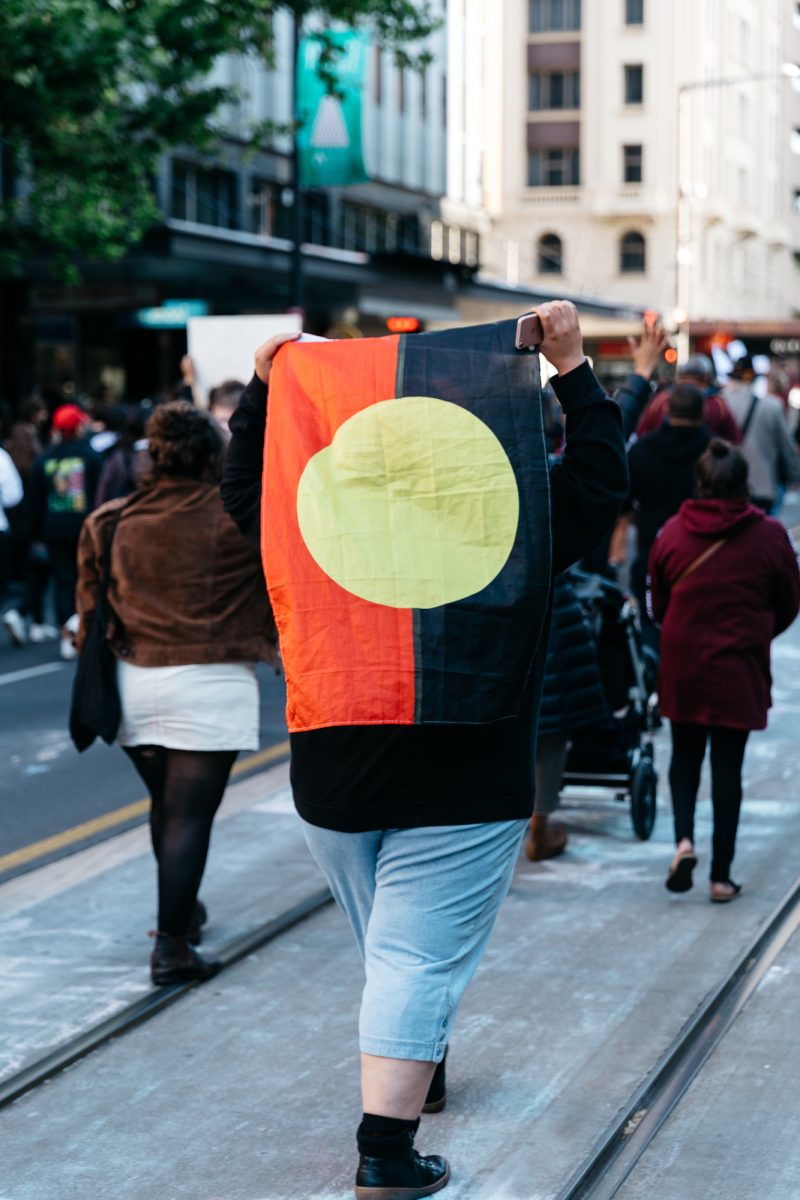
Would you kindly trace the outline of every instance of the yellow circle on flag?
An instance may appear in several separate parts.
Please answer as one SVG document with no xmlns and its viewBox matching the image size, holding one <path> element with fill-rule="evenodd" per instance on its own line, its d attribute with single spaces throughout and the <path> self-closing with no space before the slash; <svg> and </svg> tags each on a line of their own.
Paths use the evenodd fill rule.
<svg viewBox="0 0 800 1200">
<path fill-rule="evenodd" d="M 424 395 L 382 401 L 356 414 L 338 429 L 331 444 L 310 459 L 298 484 L 297 513 L 301 534 L 313 558 L 325 573 L 345 590 L 367 601 L 391 607 L 428 609 L 459 600 L 483 590 L 505 566 L 515 541 L 519 516 L 519 495 L 513 468 L 499 439 L 476 415 L 453 403 Z"/>
</svg>

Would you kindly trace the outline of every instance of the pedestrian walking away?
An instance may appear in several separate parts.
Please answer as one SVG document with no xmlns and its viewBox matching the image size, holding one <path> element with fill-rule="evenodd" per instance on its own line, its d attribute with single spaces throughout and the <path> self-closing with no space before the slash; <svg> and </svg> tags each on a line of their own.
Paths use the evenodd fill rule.
<svg viewBox="0 0 800 1200">
<path fill-rule="evenodd" d="M 77 546 L 83 524 L 93 505 L 102 462 L 85 440 L 89 425 L 89 416 L 75 404 L 65 404 L 55 410 L 52 424 L 54 433 L 61 439 L 44 449 L 34 464 L 32 479 L 32 503 L 35 541 L 45 543 L 54 585 L 57 624 L 61 632 L 61 656 L 67 659 L 76 657 L 73 642 L 65 627 L 76 610 Z"/>
<path fill-rule="evenodd" d="M 710 436 L 703 423 L 703 395 L 694 385 L 678 384 L 669 395 L 666 419 L 659 429 L 636 441 L 629 449 L 629 468 L 631 484 L 629 503 L 635 517 L 637 536 L 637 552 L 631 568 L 631 589 L 639 602 L 645 641 L 658 653 L 658 634 L 647 618 L 646 598 L 648 558 L 659 529 L 672 516 L 676 514 L 684 501 L 694 497 L 696 484 L 695 465 L 710 441 Z"/>
<path fill-rule="evenodd" d="M 41 401 L 31 397 L 23 406 L 19 419 L 12 425 L 6 446 L 22 481 L 23 498 L 8 514 L 10 524 L 12 576 L 23 583 L 23 592 L 14 607 L 6 609 L 1 620 L 13 645 L 20 647 L 29 642 L 38 643 L 58 638 L 59 631 L 45 621 L 45 602 L 50 576 L 48 552 L 45 543 L 34 541 L 35 514 L 33 509 L 32 480 L 34 464 L 42 449 L 41 432 L 48 419 L 47 410 Z"/>
<path fill-rule="evenodd" d="M 107 557 L 110 552 L 108 596 L 112 617 L 108 636 L 117 659 L 122 718 L 117 738 L 151 794 L 150 830 L 158 871 L 158 927 L 150 964 L 154 984 L 209 978 L 217 967 L 194 950 L 208 914 L 198 898 L 214 819 L 238 751 L 258 748 L 259 698 L 253 663 L 263 659 L 277 665 L 276 637 L 257 557 L 223 509 L 218 491 L 224 441 L 211 419 L 186 402 L 171 402 L 157 409 L 147 427 L 152 468 L 144 483 L 131 496 L 103 504 L 85 523 L 79 546 L 78 608 L 81 620 L 79 648 L 85 641 Z"/>
<path fill-rule="evenodd" d="M 224 503 L 245 534 L 261 545 L 286 668 L 293 795 L 310 848 L 353 928 L 366 973 L 359 1019 L 363 1116 L 358 1131 L 357 1197 L 427 1197 L 448 1183 L 450 1168 L 441 1156 L 423 1157 L 412 1147 L 421 1112 L 445 1106 L 443 1061 L 461 997 L 480 960 L 511 878 L 533 804 L 533 750 L 550 615 L 552 577 L 590 550 L 613 523 L 628 487 L 619 407 L 604 394 L 584 357 L 576 310 L 564 301 L 539 308 L 545 335 L 542 351 L 559 372 L 553 384 L 566 416 L 566 453 L 549 472 L 532 357 L 514 350 L 514 322 L 427 335 L 284 347 L 293 335 L 268 341 L 256 354 L 256 371 L 233 418 L 223 486 Z"/>
<path fill-rule="evenodd" d="M 23 497 L 23 483 L 11 457 L 7 451 L 0 446 L 0 606 L 5 598 L 10 572 L 11 550 L 10 524 L 7 510 L 12 509 L 20 503 Z"/>
<path fill-rule="evenodd" d="M 749 501 L 747 463 L 742 453 L 720 439 L 713 439 L 697 465 L 699 498 L 687 501 L 661 531 L 650 555 L 650 616 L 663 626 L 659 702 L 672 727 L 671 789 L 675 823 L 676 852 L 665 883 L 673 893 L 690 890 L 697 861 L 694 839 L 694 816 L 702 763 L 710 742 L 713 818 L 713 841 L 710 874 L 710 899 L 729 903 L 742 889 L 731 878 L 742 795 L 741 771 L 749 732 L 765 728 L 771 701 L 770 643 L 794 622 L 800 600 L 800 577 L 795 549 L 785 528 Z"/>
<path fill-rule="evenodd" d="M 614 393 L 613 399 L 619 404 L 622 417 L 624 436 L 626 440 L 633 436 L 638 421 L 646 404 L 652 395 L 652 379 L 663 359 L 664 353 L 669 345 L 669 339 L 659 321 L 645 320 L 640 335 L 628 338 L 633 366 L 633 371 Z M 610 530 L 597 546 L 584 556 L 580 566 L 588 573 L 603 575 L 616 582 L 618 569 L 624 560 L 624 554 L 618 557 L 615 545 L 615 530 Z M 621 519 L 617 526 L 620 542 L 625 543 L 627 532 L 627 524 L 623 530 Z"/>
<path fill-rule="evenodd" d="M 800 459 L 791 438 L 783 405 L 777 397 L 759 394 L 756 388 L 757 377 L 752 360 L 748 355 L 737 360 L 725 390 L 725 398 L 742 431 L 742 452 L 748 464 L 750 487 L 754 504 L 769 513 L 774 512 L 779 491 L 788 485 L 800 482 Z"/>
<path fill-rule="evenodd" d="M 705 354 L 694 354 L 677 371 L 676 386 L 688 385 L 698 388 L 703 394 L 703 423 L 712 436 L 718 436 L 733 443 L 740 442 L 741 433 L 739 425 L 716 381 L 716 373 L 712 360 Z M 641 438 L 658 430 L 668 417 L 668 406 L 672 389 L 667 387 L 655 395 L 642 414 L 636 427 L 637 435 Z"/>
</svg>

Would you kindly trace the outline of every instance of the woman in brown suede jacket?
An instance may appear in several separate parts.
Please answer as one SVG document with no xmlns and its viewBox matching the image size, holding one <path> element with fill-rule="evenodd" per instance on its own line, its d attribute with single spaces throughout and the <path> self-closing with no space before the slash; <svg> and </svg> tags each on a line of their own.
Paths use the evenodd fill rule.
<svg viewBox="0 0 800 1200">
<path fill-rule="evenodd" d="M 194 951 L 207 915 L 197 896 L 205 864 L 212 825 L 238 751 L 258 747 L 259 696 L 253 665 L 257 659 L 277 664 L 276 639 L 258 559 L 222 508 L 219 491 L 223 441 L 216 424 L 188 403 L 178 401 L 158 408 L 147 426 L 152 470 L 144 485 L 127 498 L 102 505 L 85 521 L 79 547 L 78 609 L 81 619 L 80 646 L 87 630 L 112 533 L 109 601 L 113 616 L 108 636 L 117 659 L 122 719 L 117 739 L 128 754 L 151 795 L 150 828 L 158 869 L 158 931 L 150 965 L 154 984 L 209 977 L 218 967 Z"/>
</svg>

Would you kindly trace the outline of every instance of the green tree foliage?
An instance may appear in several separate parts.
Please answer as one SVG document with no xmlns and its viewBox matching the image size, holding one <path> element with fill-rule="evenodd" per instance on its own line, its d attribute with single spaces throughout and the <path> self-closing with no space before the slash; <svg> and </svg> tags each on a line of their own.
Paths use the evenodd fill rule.
<svg viewBox="0 0 800 1200">
<path fill-rule="evenodd" d="M 319 3 L 272 0 L 2 0 L 0 7 L 0 144 L 3 190 L 0 200 L 0 251 L 7 267 L 35 247 L 55 255 L 62 273 L 75 274 L 75 262 L 81 258 L 117 259 L 139 240 L 158 215 L 152 183 L 158 159 L 165 150 L 184 143 L 211 153 L 215 139 L 213 117 L 231 93 L 211 84 L 208 74 L 218 56 L 255 52 L 268 66 L 274 62 L 272 34 L 274 14 L 286 9 L 303 23 L 372 27 L 377 40 L 405 66 L 415 63 L 413 48 L 437 27 L 425 0 L 323 0 Z"/>
</svg>

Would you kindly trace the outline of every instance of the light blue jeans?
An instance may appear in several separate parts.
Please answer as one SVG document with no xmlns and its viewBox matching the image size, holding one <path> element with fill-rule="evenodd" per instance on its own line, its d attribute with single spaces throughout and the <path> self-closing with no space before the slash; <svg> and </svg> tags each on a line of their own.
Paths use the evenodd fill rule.
<svg viewBox="0 0 800 1200">
<path fill-rule="evenodd" d="M 350 921 L 365 966 L 366 978 L 359 1018 L 359 1041 L 361 1052 L 384 1057 L 438 1062 L 443 1058 L 458 1004 L 483 955 L 501 903 L 509 890 L 527 820 L 456 826 L 437 826 L 355 833 L 331 831 L 302 822 L 307 844 L 328 882 L 335 899 Z"/>
</svg>

